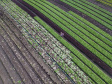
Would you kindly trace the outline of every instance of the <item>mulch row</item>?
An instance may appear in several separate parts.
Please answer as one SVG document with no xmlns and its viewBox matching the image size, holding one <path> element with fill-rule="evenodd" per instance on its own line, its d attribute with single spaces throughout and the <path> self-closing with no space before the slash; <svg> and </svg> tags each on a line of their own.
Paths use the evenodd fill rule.
<svg viewBox="0 0 112 84">
<path fill-rule="evenodd" d="M 92 61 L 96 64 L 109 75 L 112 77 L 112 69 L 100 59 L 97 57 L 86 48 L 76 40 L 68 34 L 58 26 L 54 23 L 48 18 L 41 13 L 37 10 L 25 2 L 21 0 L 19 0 L 20 3 L 21 1 L 21 4 L 17 3 L 18 1 L 14 0 L 12 1 L 16 2 L 17 5 L 20 6 L 18 5 L 24 4 L 27 8 L 31 10 L 36 14 L 43 20 L 48 24 L 55 30 L 56 30 L 57 33 L 58 31 L 59 35 L 62 31 L 64 34 L 64 36 L 62 36 L 74 46 L 76 47 L 83 53 Z M 25 10 L 26 12 L 28 11 L 26 10 Z"/>
</svg>

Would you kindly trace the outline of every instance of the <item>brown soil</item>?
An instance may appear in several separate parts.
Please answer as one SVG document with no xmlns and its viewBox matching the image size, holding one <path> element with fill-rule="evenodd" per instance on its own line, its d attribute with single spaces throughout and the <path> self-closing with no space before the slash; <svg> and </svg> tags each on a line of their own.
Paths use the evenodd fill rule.
<svg viewBox="0 0 112 84">
<path fill-rule="evenodd" d="M 56 81 L 60 84 L 58 78 L 53 74 L 51 70 L 49 70 L 49 74 L 50 73 L 53 75 L 49 75 L 48 72 L 45 71 L 48 69 L 50 69 L 43 61 L 30 45 L 28 43 L 24 38 L 21 33 L 17 30 L 17 26 L 16 26 L 12 23 L 18 24 L 16 23 L 15 23 L 13 19 L 8 16 L 8 14 L 4 14 L 6 15 L 1 19 L 0 20 L 0 52 L 0 57 L 1 55 L 0 61 L 0 65 L 4 68 L 1 68 L 2 72 L 6 74 L 4 74 L 0 73 L 0 76 L 4 83 L 4 84 L 8 84 L 8 83 L 12 84 L 14 83 L 19 84 L 20 83 L 16 83 L 21 81 L 21 84 L 39 84 L 44 84 L 42 83 L 49 84 L 55 84 L 55 83 L 52 79 L 52 77 L 55 77 L 55 81 Z M 7 77 L 7 81 L 5 80 Z M 7 73 L 7 74 L 5 73 L 6 71 Z M 20 26 L 19 28 L 21 28 Z M 11 83 L 12 81 L 13 83 Z"/>
</svg>

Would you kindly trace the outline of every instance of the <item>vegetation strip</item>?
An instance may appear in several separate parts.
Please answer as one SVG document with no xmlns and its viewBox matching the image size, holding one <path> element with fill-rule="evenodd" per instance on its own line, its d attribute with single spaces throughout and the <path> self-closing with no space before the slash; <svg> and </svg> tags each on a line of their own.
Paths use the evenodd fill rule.
<svg viewBox="0 0 112 84">
<path fill-rule="evenodd" d="M 62 10 L 58 10 L 58 8 L 54 9 L 53 7 L 56 7 L 54 6 L 52 7 L 50 6 L 49 5 L 52 5 L 48 3 L 44 1 L 45 3 L 38 1 L 38 3 L 50 10 L 52 13 L 53 11 L 52 15 L 54 13 L 62 18 L 64 18 L 62 19 L 69 23 L 68 26 L 69 24 L 73 25 L 73 27 L 77 29 L 85 35 L 87 35 L 87 37 L 88 37 L 97 43 L 105 49 L 111 53 L 112 53 L 112 49 L 111 51 L 112 47 L 111 49 L 112 45 L 112 42 L 111 41 L 107 41 L 110 43 L 107 43 L 107 44 L 106 46 L 105 43 L 104 43 L 99 39 L 96 40 L 97 37 L 98 39 L 98 36 L 96 36 L 96 33 L 91 34 L 90 32 L 93 31 L 92 29 L 90 30 L 89 29 L 91 29 L 90 28 L 78 20 L 72 16 L 68 14 Z M 110 45 L 111 47 L 108 46 L 108 44 L 111 44 Z M 104 37 L 103 42 L 104 40 L 105 39 L 106 40 L 108 39 L 106 39 Z M 71 28 L 70 28 L 71 30 L 73 29 Z M 47 4 L 48 4 L 49 4 L 48 6 Z M 88 31 L 88 30 L 90 31 L 89 32 Z"/>
<path fill-rule="evenodd" d="M 93 41 L 87 37 L 88 36 L 82 35 L 84 34 L 79 31 L 76 30 L 78 29 L 72 28 L 74 27 L 70 25 L 65 21 L 61 19 L 63 18 L 60 18 L 56 15 L 50 11 L 44 7 L 39 5 L 40 4 L 37 4 L 33 1 L 26 1 L 30 3 L 28 4 L 30 4 L 35 8 L 38 10 L 47 17 L 51 20 L 57 25 L 63 29 L 65 31 L 79 42 L 89 50 L 102 60 L 111 67 L 112 67 L 111 60 L 111 55 L 108 55 L 111 53 L 108 53 L 102 48 L 99 46 L 95 46 L 97 45 L 93 42 L 95 41 Z M 107 53 L 105 53 L 101 51 L 105 51 Z M 54 15 L 56 16 L 50 17 L 53 15 Z M 51 13 L 50 15 L 48 14 Z M 78 47 L 80 50 L 79 46 Z M 100 51 L 98 51 L 99 49 Z M 40 7 L 42 8 L 39 8 Z"/>
<path fill-rule="evenodd" d="M 112 52 L 112 48 L 110 48 L 108 47 L 108 49 L 111 49 L 109 51 Z M 101 44 L 102 47 L 103 44 L 102 44 L 103 42 L 101 42 L 99 41 L 100 44 Z M 79 25 L 78 30 L 80 28 L 81 29 L 81 27 Z M 67 17 L 66 12 L 62 14 L 65 14 Z M 68 15 L 69 18 L 73 18 L 73 17 L 71 17 Z M 82 30 L 85 31 L 84 33 L 86 33 L 86 31 L 82 29 Z M 77 24 L 73 23 L 75 25 L 77 26 Z M 72 23 L 72 22 L 69 20 L 70 23 Z M 92 38 L 96 38 L 94 36 Z M 52 8 L 51 10 L 53 10 Z M 90 35 L 89 33 L 88 35 Z M 38 3 L 41 4 L 41 3 Z M 96 39 L 94 40 L 95 41 Z M 107 46 L 105 47 L 106 48 Z M 98 41 L 98 39 L 97 40 Z M 111 42 L 110 43 L 111 44 Z M 48 4 L 48 3 L 47 4 Z M 47 8 L 47 7 L 46 7 Z M 55 10 L 54 10 L 55 11 Z M 61 14 L 60 14 L 61 15 Z M 64 18 L 64 17 L 63 17 Z M 76 20 L 76 19 L 75 19 Z M 77 21 L 78 22 L 78 21 Z M 80 24 L 81 24 L 81 23 Z M 83 27 L 83 26 L 82 26 Z M 105 40 L 106 40 L 106 39 Z M 105 45 L 105 44 L 104 44 Z M 107 54 L 106 55 L 107 55 Z"/>
<path fill-rule="evenodd" d="M 105 19 L 109 19 L 107 20 L 112 21 L 112 16 L 109 16 L 109 15 L 102 12 L 98 10 L 93 7 L 90 6 L 79 0 L 72 0 L 76 3 L 79 4 L 88 9 L 90 9 L 91 12 L 92 10 L 95 15 L 97 14 L 102 17 L 105 17 Z"/>
<path fill-rule="evenodd" d="M 89 68 L 86 70 L 83 69 L 83 67 L 81 66 L 82 64 L 81 65 L 79 65 L 80 64 L 80 62 L 83 63 L 79 60 L 79 58 L 76 57 L 80 55 L 81 56 L 81 54 L 79 54 L 79 52 L 75 50 L 70 44 L 68 44 L 67 42 L 65 44 L 64 39 L 61 38 L 59 38 L 59 35 L 58 34 L 54 32 L 55 31 L 50 28 L 49 26 L 47 26 L 47 24 L 46 24 L 44 22 L 40 20 L 40 18 L 37 17 L 34 17 L 36 20 L 46 28 L 51 34 L 54 35 L 60 42 L 63 43 L 67 48 L 72 48 L 70 49 L 73 53 L 71 53 L 71 56 L 73 57 L 73 62 L 75 62 L 81 69 L 84 70 L 84 72 L 86 72 L 88 74 L 87 72 L 89 72 Z M 84 58 L 86 62 L 88 59 L 85 58 L 86 57 L 82 58 L 84 62 Z M 79 60 L 79 61 L 76 62 L 75 60 Z M 84 64 L 83 65 L 87 68 Z M 78 53 L 76 54 L 76 52 Z M 73 54 L 73 53 L 75 53 Z M 88 63 L 90 63 L 88 62 Z M 91 64 L 93 64 L 91 63 Z M 86 72 L 86 71 L 88 71 Z M 75 54 L 75 55 L 74 55 Z M 78 55 L 79 54 L 79 55 Z M 82 56 L 83 57 L 83 56 Z M 90 65 L 91 66 L 91 65 Z M 94 66 L 94 65 L 93 66 Z M 98 69 L 97 69 L 98 70 Z M 94 75 L 95 76 L 95 75 Z M 90 77 L 91 77 L 91 76 Z"/>
<path fill-rule="evenodd" d="M 105 17 L 101 17 L 102 19 L 95 17 L 100 15 L 95 15 L 97 16 L 93 15 L 94 14 L 96 14 L 92 12 L 92 14 L 90 13 L 88 12 L 91 10 L 85 9 L 84 11 L 83 6 L 79 5 L 81 6 L 77 6 L 77 4 L 75 7 L 75 3 L 71 1 L 66 0 L 68 1 L 62 0 L 61 1 L 67 4 L 80 11 L 85 14 L 94 19 L 98 22 L 105 26 L 111 30 L 112 30 L 112 23 L 111 25 L 112 21 L 108 21 L 110 20 L 103 18 Z"/>
<path fill-rule="evenodd" d="M 30 41 L 32 45 L 32 41 Z M 15 17 L 17 17 L 16 15 Z M 35 40 L 33 39 L 33 40 Z M 33 41 L 33 42 L 35 42 Z M 58 70 L 58 71 L 60 71 Z M 69 83 L 69 84 L 71 84 Z M 19 36 L 19 35 L 18 36 Z"/>
<path fill-rule="evenodd" d="M 31 44 L 32 44 L 32 41 L 29 40 Z M 28 29 L 27 31 L 29 32 Z M 32 34 L 32 36 L 33 36 L 33 35 Z M 73 74 L 73 73 L 72 72 L 72 74 Z"/>
<path fill-rule="evenodd" d="M 96 0 L 98 1 L 111 7 L 112 7 L 112 1 L 108 1 L 100 0 Z M 111 3 L 110 4 L 110 2 L 111 2 Z"/>
<path fill-rule="evenodd" d="M 79 15 L 90 22 L 98 27 L 112 36 L 112 31 L 111 30 L 107 28 L 103 25 L 100 23 L 96 22 L 96 20 L 95 20 L 83 13 L 69 5 L 59 0 L 56 0 L 55 2 L 62 5 L 67 8 L 74 12 L 75 13 Z"/>
<path fill-rule="evenodd" d="M 86 4 L 102 12 L 112 17 L 112 13 L 96 5 L 86 0 L 79 0 Z"/>
<path fill-rule="evenodd" d="M 70 18 L 71 20 L 73 20 L 73 21 L 78 23 L 79 20 L 80 22 L 85 23 L 87 26 L 85 27 L 84 25 L 84 28 L 85 28 L 94 35 L 98 38 L 101 39 L 103 42 L 107 43 L 109 45 L 112 46 L 112 42 L 109 41 L 112 41 L 112 37 L 110 35 L 103 31 L 100 28 L 97 27 L 85 19 L 76 14 L 73 12 L 72 11 L 68 11 L 68 13 L 62 10 L 63 10 L 56 6 L 55 5 L 48 2 L 48 1 L 42 1 L 43 3 L 45 3 L 51 7 L 58 11 L 67 17 Z M 74 21 L 74 19 L 78 21 Z M 86 28 L 87 27 L 89 26 L 89 28 Z M 70 16 L 69 14 L 71 14 Z M 74 17 L 71 17 L 74 16 Z M 70 13 L 68 14 L 68 13 Z M 73 15 L 71 16 L 71 15 Z M 74 18 L 74 17 L 76 17 Z M 77 19 L 78 19 L 78 20 Z M 104 40 L 105 39 L 105 40 Z"/>
<path fill-rule="evenodd" d="M 45 19 L 45 20 L 49 21 L 46 19 Z M 39 14 L 38 12 L 37 14 Z M 44 15 L 43 17 L 45 17 Z M 36 11 L 36 10 L 35 9 L 35 11 Z M 52 23 L 52 22 L 51 21 L 51 23 Z"/>
<path fill-rule="evenodd" d="M 33 41 L 30 41 L 31 44 L 34 42 L 36 41 L 31 42 Z M 18 16 L 13 16 L 16 18 Z M 18 34 L 17 36 L 19 36 Z M 28 32 L 27 31 L 27 33 L 28 33 Z M 34 39 L 33 38 L 33 40 L 34 40 Z M 62 67 L 61 66 L 61 68 L 62 68 Z M 58 69 L 58 71 L 59 71 L 59 70 Z M 69 84 L 70 84 L 70 83 L 69 82 Z"/>
<path fill-rule="evenodd" d="M 91 23 L 85 19 L 79 16 L 73 12 L 71 11 L 67 12 L 72 15 L 81 21 L 89 26 L 97 32 L 99 33 L 95 33 L 95 32 L 93 33 L 97 35 L 96 36 L 100 39 L 105 42 L 106 43 L 109 43 L 108 45 L 112 46 L 111 45 L 110 41 L 111 43 L 112 39 L 112 36 L 111 36 L 107 33 L 100 29 L 96 26 Z M 104 41 L 103 39 L 105 36 L 105 38 L 109 39 L 107 40 Z M 92 30 L 91 33 L 93 34 Z M 100 35 L 98 34 L 101 34 L 101 37 Z M 102 36 L 103 36 L 104 36 L 103 38 Z M 89 29 L 88 28 L 88 30 L 89 30 Z M 108 41 L 106 42 L 105 41 Z"/>
</svg>

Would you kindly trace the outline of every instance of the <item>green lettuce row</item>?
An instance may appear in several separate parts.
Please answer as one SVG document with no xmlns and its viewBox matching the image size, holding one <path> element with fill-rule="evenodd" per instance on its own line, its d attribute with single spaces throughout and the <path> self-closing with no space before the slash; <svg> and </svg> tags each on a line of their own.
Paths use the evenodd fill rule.
<svg viewBox="0 0 112 84">
<path fill-rule="evenodd" d="M 45 24 L 44 22 L 43 26 Z M 103 71 L 98 71 L 101 72 Z M 96 70 L 98 70 L 97 68 Z M 107 76 L 106 78 L 108 78 Z M 109 83 L 111 83 L 110 81 Z M 49 28 L 48 27 L 48 29 L 49 29 Z M 54 32 L 54 31 L 53 30 L 53 32 Z M 70 48 L 71 48 L 71 47 L 70 46 Z M 101 73 L 101 75 L 102 75 L 102 74 Z M 103 77 L 104 77 L 104 76 L 103 75 Z"/>
<path fill-rule="evenodd" d="M 57 17 L 57 15 L 55 15 L 55 18 L 50 17 L 53 15 L 53 12 L 52 15 L 47 14 L 45 11 L 48 11 L 48 9 L 45 8 L 45 11 L 43 11 L 43 10 L 37 7 L 40 5 L 38 4 L 38 6 L 36 6 L 34 4 L 35 8 L 36 8 L 41 11 L 40 12 L 42 12 L 45 16 L 49 17 L 49 19 L 51 19 L 55 23 L 60 26 L 64 30 L 69 34 L 74 37 L 76 40 L 79 41 L 80 43 L 83 44 L 86 48 L 89 49 L 92 53 L 95 53 L 96 56 L 99 57 L 100 59 L 103 60 L 105 63 L 107 63 L 109 66 L 112 67 L 112 65 L 111 65 L 112 62 L 104 56 L 99 52 L 87 43 L 82 39 L 79 36 L 75 35 L 74 33 L 64 26 L 64 25 L 61 24 L 60 22 L 63 22 L 66 23 L 66 26 L 68 26 L 67 24 L 69 24 L 64 21 L 60 21 L 59 23 L 55 18 L 62 19 Z M 88 39 L 87 37 L 82 35 L 82 33 L 80 33 L 80 32 L 74 29 L 77 34 L 83 36 L 83 37 L 85 40 L 90 41 L 90 43 L 92 43 L 93 46 L 96 45 L 95 43 L 94 44 L 92 40 Z M 103 51 L 103 53 L 111 59 L 112 58 L 111 56 L 110 53 L 107 52 L 106 53 L 104 49 L 102 49 L 102 51 L 101 51 L 101 48 L 98 49 L 102 52 Z M 41 8 L 43 8 L 43 6 L 40 6 Z M 70 26 L 72 25 L 69 25 L 69 27 L 71 28 Z M 99 46 L 97 45 L 99 47 Z M 33 2 L 33 1 L 32 1 Z M 32 4 L 32 3 L 31 4 Z M 77 32 L 76 32 L 77 31 Z M 105 52 L 105 53 L 104 52 Z"/>
<path fill-rule="evenodd" d="M 97 37 L 106 43 L 108 43 L 108 45 L 112 47 L 112 42 L 111 41 L 112 41 L 112 36 L 111 36 L 102 30 L 98 28 L 99 28 L 92 24 L 93 24 L 83 18 L 82 17 L 74 13 L 75 12 L 69 11 L 68 13 L 77 18 L 81 21 L 86 24 L 98 32 L 101 33 L 102 35 L 99 34 L 94 32 L 91 32 L 91 33 L 94 33 Z M 88 29 L 88 32 L 90 29 Z M 103 38 L 106 37 L 106 38 Z M 105 39 L 105 40 L 102 40 Z M 102 35 L 104 35 L 102 36 Z M 105 36 L 103 37 L 103 36 Z M 108 38 L 106 39 L 106 38 Z M 92 30 L 91 30 L 92 31 Z M 108 39 L 108 40 L 107 40 Z M 110 40 L 110 41 L 109 41 Z"/>
<path fill-rule="evenodd" d="M 70 51 L 74 52 L 74 54 L 78 55 L 79 59 L 83 59 L 81 60 L 85 62 L 83 63 L 86 63 L 93 71 L 94 69 L 94 73 L 95 71 L 98 75 L 99 73 L 99 76 L 103 77 L 105 80 L 107 76 L 109 78 L 106 74 L 104 76 L 104 74 L 100 69 L 96 69 L 94 64 L 91 66 L 92 63 L 88 60 L 84 60 L 86 59 L 88 59 L 81 54 L 82 53 L 77 53 L 78 51 L 77 52 L 75 51 L 73 46 L 69 46 L 67 42 L 64 42 L 64 44 Z M 49 29 L 51 29 L 46 26 L 46 25 L 42 25 L 45 27 Z M 32 4 L 32 6 L 36 7 L 38 6 L 36 6 Z M 50 32 L 54 34 L 54 32 L 52 31 Z M 58 40 L 61 42 L 62 39 Z M 110 79 L 107 81 L 112 81 Z M 31 5 L 31 2 L 28 3 Z M 29 2 L 27 1 L 26 1 L 27 3 Z M 92 68 L 93 65 L 94 68 Z M 57 37 L 60 38 L 62 37 Z M 43 24 L 45 24 L 44 22 Z M 41 25 L 41 22 L 40 23 Z M 89 64 L 89 62 L 90 62 L 90 63 Z M 97 70 L 98 70 L 98 71 L 97 72 Z M 100 70 L 100 71 L 99 72 L 99 70 Z"/>
<path fill-rule="evenodd" d="M 87 5 L 88 4 L 81 2 L 83 1 L 75 0 L 73 1 L 80 4 L 80 5 L 84 5 L 83 6 L 88 8 L 92 10 L 90 11 L 95 11 L 97 13 L 110 20 L 112 20 L 112 16 L 110 16 L 107 14 L 105 14 L 105 13 L 98 10 L 91 6 Z"/>
<path fill-rule="evenodd" d="M 95 16 L 80 8 L 66 1 L 60 0 L 63 2 L 73 7 L 83 13 L 87 15 L 100 23 L 105 26 L 109 29 L 112 30 L 112 26 L 103 21 Z"/>
<path fill-rule="evenodd" d="M 56 61 L 56 59 L 53 58 L 55 61 L 57 62 L 58 65 L 60 65 L 61 67 L 67 74 L 71 73 L 75 77 L 75 76 L 78 77 L 74 71 L 64 61 L 61 56 L 58 56 L 58 61 L 60 59 L 61 60 L 61 63 Z M 31 38 L 32 39 L 32 41 L 28 39 L 29 43 L 34 46 L 34 49 L 37 45 L 35 46 L 33 45 L 33 43 L 36 43 L 37 44 L 33 38 Z M 69 75 L 71 77 L 71 79 L 74 79 Z M 65 70 L 65 67 L 66 67 L 66 70 Z M 29 31 L 26 31 L 29 32 Z M 50 55 L 49 53 L 48 54 Z M 36 40 L 37 41 L 37 40 Z M 32 41 L 33 41 L 33 42 Z M 41 53 L 40 53 L 41 54 Z"/>
<path fill-rule="evenodd" d="M 64 67 L 66 65 L 66 67 L 67 68 L 65 72 L 68 74 L 69 73 L 73 74 L 73 75 L 78 77 L 76 74 L 68 65 L 66 65 L 66 63 L 63 61 L 63 66 L 62 63 L 57 62 L 62 68 L 64 70 Z M 31 37 L 32 41 L 28 39 L 29 43 L 32 45 L 33 45 L 33 43 L 35 43 L 34 39 L 33 39 Z M 36 46 L 34 46 L 34 48 L 39 45 L 38 44 L 35 44 Z M 29 30 L 28 29 L 26 29 L 27 32 L 29 32 Z M 62 60 L 63 60 L 62 57 L 59 57 Z M 18 6 L 18 10 L 20 10 Z M 21 13 L 20 13 L 21 14 Z M 33 42 L 32 42 L 33 41 Z M 72 78 L 73 79 L 73 78 Z M 77 80 L 78 81 L 78 80 Z"/>
<path fill-rule="evenodd" d="M 99 39 L 96 39 L 96 37 L 93 36 L 93 35 L 91 35 L 91 33 L 89 33 L 83 29 L 83 28 L 86 28 L 87 30 L 90 30 L 90 32 L 92 31 L 94 31 L 87 26 L 85 26 L 85 24 L 82 23 L 83 23 L 77 20 L 77 19 L 74 19 L 74 17 L 66 13 L 66 12 L 63 11 L 63 10 L 58 10 L 59 9 L 58 7 L 54 9 L 57 9 L 58 11 L 55 10 L 53 9 L 54 6 L 51 7 L 48 7 L 48 5 L 50 6 L 52 4 L 50 4 L 51 3 L 45 2 L 47 5 L 44 4 L 42 4 L 44 6 L 49 9 L 56 13 L 57 15 L 61 15 L 60 17 L 62 16 L 65 15 L 66 17 L 62 17 L 65 19 L 67 17 L 69 18 L 80 25 L 83 26 L 83 28 L 82 27 L 79 27 L 77 26 L 78 29 L 83 32 L 89 37 L 98 43 L 98 44 L 107 49 L 109 52 L 112 52 L 111 48 L 106 45 L 105 45 L 106 44 L 101 41 Z M 107 42 L 108 41 L 107 45 L 109 43 L 111 45 L 112 48 L 112 42 L 104 38 L 102 40 L 106 41 Z M 72 22 L 68 19 L 69 20 L 69 23 L 72 23 L 75 27 L 77 24 L 74 23 Z M 97 35 L 98 33 L 93 32 L 93 34 Z M 58 12 L 62 13 L 62 14 L 59 14 Z M 41 4 L 42 2 L 38 4 Z M 90 37 L 90 35 L 92 36 Z M 98 37 L 99 35 L 97 36 Z M 107 47 L 104 46 L 107 46 Z M 64 14 L 62 15 L 62 14 Z M 66 20 L 66 21 L 68 21 Z M 88 29 L 87 29 L 88 28 Z M 85 32 L 84 32 L 85 31 Z"/>
<path fill-rule="evenodd" d="M 38 17 L 36 16 L 33 18 L 38 22 L 45 28 L 46 28 L 46 30 L 50 33 L 58 40 L 72 52 L 74 52 L 70 54 L 73 58 L 73 62 L 79 66 L 85 73 L 89 75 L 91 79 L 93 79 L 97 84 L 98 82 L 98 84 L 102 82 L 102 84 L 105 84 L 104 81 L 103 81 L 93 72 L 98 72 L 96 73 L 100 75 L 98 76 L 101 76 L 107 83 L 111 83 L 112 81 L 110 77 L 108 76 L 95 65 L 82 54 L 77 50 L 70 44 L 59 35 L 49 26 Z M 80 57 L 82 61 L 79 60 Z M 86 67 L 89 66 L 91 68 Z M 84 61 L 85 64 L 83 64 Z M 87 65 L 87 66 L 85 65 L 86 63 Z"/>
<path fill-rule="evenodd" d="M 112 3 L 109 3 L 105 1 L 101 0 L 96 0 L 107 5 L 112 7 Z"/>
<path fill-rule="evenodd" d="M 85 4 L 92 6 L 90 7 L 94 7 L 94 8 L 99 10 L 105 13 L 106 14 L 107 14 L 112 17 L 112 13 L 96 5 L 92 3 L 87 1 L 88 0 L 79 0 L 83 2 L 83 3 L 87 3 Z"/>
<path fill-rule="evenodd" d="M 91 29 L 86 26 L 86 27 L 83 28 L 87 29 L 88 31 L 91 32 L 92 34 L 107 44 L 112 47 L 112 42 L 111 41 L 112 41 L 112 37 L 111 36 L 103 31 L 97 27 L 83 18 L 78 15 L 72 12 L 72 11 L 69 11 L 70 14 L 72 14 L 74 17 L 71 16 L 72 16 L 65 12 L 66 12 L 56 6 L 46 1 L 43 2 L 55 9 L 54 8 L 57 10 L 61 13 L 75 22 L 78 23 L 79 21 L 76 20 L 75 18 L 78 18 L 79 20 L 91 27 L 92 27 L 93 29 Z M 101 35 L 99 33 L 103 34 L 105 37 L 104 37 Z M 94 28 L 96 31 L 93 31 Z M 95 32 L 98 31 L 99 33 Z M 110 42 L 109 40 L 111 40 Z M 76 17 L 74 18 L 74 17 Z M 108 39 L 110 39 L 108 40 Z M 79 24 L 80 25 L 80 24 Z M 106 37 L 106 38 L 105 38 Z M 107 39 L 108 38 L 108 39 Z"/>
<path fill-rule="evenodd" d="M 36 43 L 34 39 L 32 38 L 30 38 L 31 40 L 28 39 L 28 42 L 32 45 L 33 45 L 34 48 L 38 46 L 39 45 L 34 43 Z M 67 73 L 76 74 L 75 73 L 71 68 L 67 66 L 66 74 Z M 24 31 L 29 32 L 29 30 L 27 29 Z M 61 67 L 64 69 L 63 67 L 65 64 L 64 62 L 64 65 Z M 5 2 L 3 3 L 7 3 L 9 2 Z M 18 9 L 19 11 L 19 7 L 17 7 Z M 40 51 L 39 54 L 41 55 Z M 73 75 L 76 76 L 78 75 Z M 70 69 L 71 71 L 69 71 Z M 72 71 L 72 73 L 70 72 Z M 17 18 L 17 15 L 16 16 Z M 34 44 L 35 44 L 35 45 L 34 46 Z M 59 65 L 59 62 L 58 63 Z M 73 78 L 72 77 L 72 79 L 73 79 Z"/>
<path fill-rule="evenodd" d="M 69 4 L 70 2 L 71 4 L 76 6 L 84 10 L 98 18 L 102 20 L 104 20 L 102 21 L 109 23 L 107 24 L 112 26 L 111 22 L 112 24 L 112 21 L 111 21 L 108 19 L 104 17 L 103 17 L 99 14 L 86 7 L 75 2 L 74 1 L 66 0 Z M 66 1 L 64 0 L 62 0 L 64 1 Z"/>
<path fill-rule="evenodd" d="M 104 0 L 107 1 L 105 2 L 112 3 L 112 0 Z"/>
</svg>

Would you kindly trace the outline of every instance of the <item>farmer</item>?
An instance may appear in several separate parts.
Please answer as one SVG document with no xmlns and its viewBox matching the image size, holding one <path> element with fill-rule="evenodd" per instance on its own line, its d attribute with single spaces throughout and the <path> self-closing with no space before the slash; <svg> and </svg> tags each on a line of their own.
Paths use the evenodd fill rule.
<svg viewBox="0 0 112 84">
<path fill-rule="evenodd" d="M 63 37 L 64 35 L 64 33 L 62 32 L 60 32 L 60 36 Z"/>
</svg>

